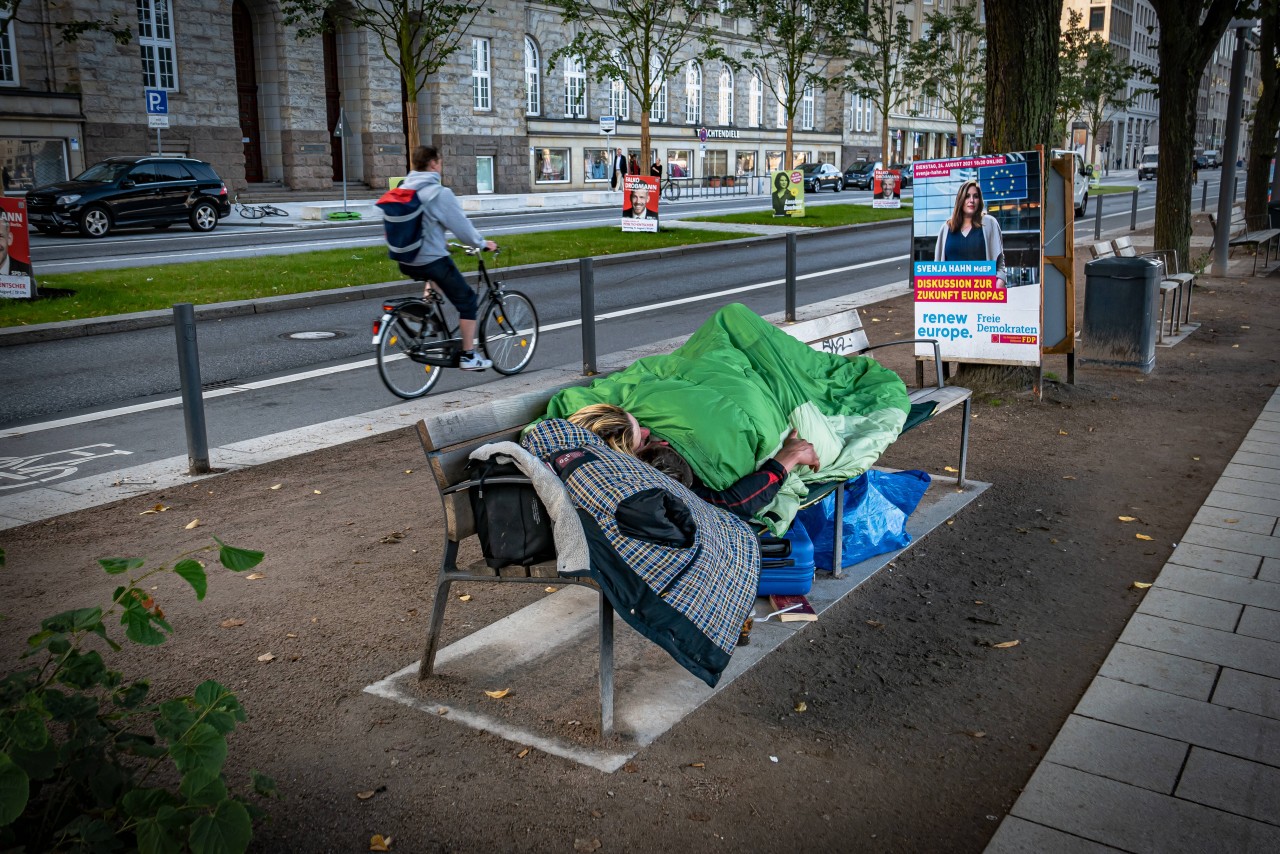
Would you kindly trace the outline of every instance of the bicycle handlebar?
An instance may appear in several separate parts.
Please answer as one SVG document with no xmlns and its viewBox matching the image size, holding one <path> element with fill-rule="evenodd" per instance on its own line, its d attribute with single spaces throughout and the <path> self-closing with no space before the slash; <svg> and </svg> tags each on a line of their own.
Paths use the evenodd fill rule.
<svg viewBox="0 0 1280 854">
<path fill-rule="evenodd" d="M 478 248 L 455 242 L 448 242 L 447 245 L 449 249 L 462 249 L 466 254 L 474 256 L 479 255 L 481 252 L 488 251 L 484 246 Z M 493 253 L 496 257 L 501 249 L 493 249 Z"/>
</svg>

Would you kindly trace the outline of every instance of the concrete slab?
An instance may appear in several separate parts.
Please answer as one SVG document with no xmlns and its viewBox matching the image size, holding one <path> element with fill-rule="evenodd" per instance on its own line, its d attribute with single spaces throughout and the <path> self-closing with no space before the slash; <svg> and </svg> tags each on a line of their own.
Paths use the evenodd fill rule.
<svg viewBox="0 0 1280 854">
<path fill-rule="evenodd" d="M 1255 437 L 1247 435 L 1245 441 L 1241 443 L 1239 451 L 1276 456 L 1280 456 L 1280 433 L 1265 433 Z"/>
<path fill-rule="evenodd" d="M 749 646 L 739 647 L 715 689 L 708 688 L 620 620 L 615 622 L 615 736 L 602 745 L 593 726 L 565 727 L 566 720 L 595 721 L 598 715 L 595 628 L 596 593 L 572 585 L 439 651 L 437 658 L 438 677 L 418 683 L 416 662 L 366 688 L 366 692 L 398 702 L 436 718 L 468 726 L 611 774 L 794 634 L 810 623 L 757 622 Z M 978 497 L 990 484 L 970 481 L 963 491 L 956 491 L 954 479 L 937 477 L 907 526 L 916 543 Z M 847 569 L 841 579 L 820 572 L 809 598 L 819 616 L 904 550 L 884 554 Z M 512 686 L 511 702 L 498 706 L 481 690 Z M 757 603 L 757 615 L 768 614 L 767 606 Z"/>
<path fill-rule="evenodd" d="M 1263 535 L 1252 534 L 1244 531 L 1230 531 L 1220 528 L 1192 523 L 1182 538 L 1182 542 L 1225 549 L 1225 550 L 1270 557 L 1280 557 L 1280 538 Z"/>
<path fill-rule="evenodd" d="M 1120 850 L 1012 816 L 1006 816 L 985 850 L 985 854 L 1103 854 Z"/>
<path fill-rule="evenodd" d="M 1280 643 L 1280 611 L 1268 610 L 1250 606 L 1244 608 L 1244 612 L 1236 630 L 1238 634 L 1267 640 L 1273 642 Z"/>
<path fill-rule="evenodd" d="M 1159 587 L 1154 587 L 1148 590 L 1137 612 L 1174 621 L 1184 622 L 1228 632 L 1234 632 L 1244 606 L 1238 604 Z"/>
<path fill-rule="evenodd" d="M 1280 500 L 1262 498 L 1214 489 L 1205 500 L 1205 506 L 1225 510 L 1234 510 L 1266 516 L 1280 518 Z"/>
<path fill-rule="evenodd" d="M 1043 761 L 1015 805 L 1012 815 L 1090 840 L 1109 844 L 1126 851 L 1159 854 L 1184 852 L 1235 854 L 1273 852 L 1280 846 L 1280 829 L 1252 820 L 1170 796 L 1163 795 Z"/>
<path fill-rule="evenodd" d="M 1212 694 L 1220 668 L 1213 664 L 1120 642 L 1112 649 L 1099 671 L 1099 676 L 1198 700 L 1208 700 Z"/>
<path fill-rule="evenodd" d="M 1275 529 L 1278 516 L 1213 507 L 1206 504 L 1199 510 L 1194 518 L 1193 523 L 1222 528 L 1226 530 L 1244 531 L 1270 537 Z M 1249 499 L 1255 501 L 1260 499 Z"/>
<path fill-rule="evenodd" d="M 1214 489 L 1245 495 L 1280 500 L 1280 485 L 1274 477 L 1267 481 L 1259 481 L 1251 479 L 1234 477 L 1224 473 L 1216 485 Z"/>
<path fill-rule="evenodd" d="M 1280 456 L 1268 453 L 1259 453 L 1247 451 L 1242 448 L 1233 457 L 1232 462 L 1240 464 L 1276 470 L 1280 468 Z"/>
<path fill-rule="evenodd" d="M 1275 825 L 1280 825 L 1280 769 L 1193 747 L 1175 793 L 1177 797 Z"/>
<path fill-rule="evenodd" d="M 1160 342 L 1155 345 L 1159 348 L 1169 348 L 1181 343 L 1184 341 L 1200 328 L 1200 323 L 1185 323 L 1171 335 L 1167 333 Z"/>
<path fill-rule="evenodd" d="M 1229 668 L 1224 668 L 1213 693 L 1212 702 L 1218 705 L 1274 719 L 1280 719 L 1280 680 Z"/>
<path fill-rule="evenodd" d="M 1280 584 L 1217 573 L 1196 569 L 1167 565 L 1158 578 L 1156 585 L 1195 594 L 1280 611 Z"/>
<path fill-rule="evenodd" d="M 1257 579 L 1273 583 L 1280 583 L 1280 559 L 1272 558 L 1265 558 L 1258 573 Z"/>
<path fill-rule="evenodd" d="M 1250 465 L 1233 461 L 1226 466 L 1223 475 L 1227 477 L 1264 482 L 1271 485 L 1276 485 L 1277 477 L 1276 470 L 1272 468 Z"/>
<path fill-rule="evenodd" d="M 1262 561 L 1260 556 L 1237 553 L 1221 549 L 1184 543 L 1179 543 L 1169 559 L 1169 564 L 1201 569 L 1251 578 L 1257 574 Z"/>
<path fill-rule="evenodd" d="M 1184 743 L 1076 715 L 1071 715 L 1046 754 L 1043 760 L 1165 794 L 1171 793 L 1178 782 L 1179 773 L 1186 758 L 1188 746 Z"/>
<path fill-rule="evenodd" d="M 1250 672 L 1280 678 L 1280 644 L 1262 639 L 1170 620 L 1136 612 L 1121 636 L 1122 642 L 1221 666 L 1229 666 Z"/>
<path fill-rule="evenodd" d="M 1096 678 L 1075 710 L 1077 714 L 1247 759 L 1280 766 L 1280 722 L 1216 705 L 1105 678 Z"/>
</svg>

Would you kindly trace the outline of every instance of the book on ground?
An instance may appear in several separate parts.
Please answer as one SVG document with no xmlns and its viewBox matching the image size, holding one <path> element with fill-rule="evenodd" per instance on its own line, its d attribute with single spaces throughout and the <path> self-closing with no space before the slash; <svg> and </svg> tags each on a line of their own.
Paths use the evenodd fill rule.
<svg viewBox="0 0 1280 854">
<path fill-rule="evenodd" d="M 769 598 L 773 612 L 777 613 L 777 619 L 784 622 L 789 621 L 813 621 L 818 619 L 817 614 L 805 596 L 801 595 L 770 595 Z"/>
</svg>

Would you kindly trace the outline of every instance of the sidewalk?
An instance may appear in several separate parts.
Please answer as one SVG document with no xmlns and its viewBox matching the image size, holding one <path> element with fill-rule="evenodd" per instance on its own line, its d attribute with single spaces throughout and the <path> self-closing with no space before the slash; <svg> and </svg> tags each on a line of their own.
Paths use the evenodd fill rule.
<svg viewBox="0 0 1280 854">
<path fill-rule="evenodd" d="M 1096 676 L 987 848 L 988 854 L 1037 851 L 1274 852 L 1280 848 L 1280 394 L 1275 393 L 1255 423 Z"/>
</svg>

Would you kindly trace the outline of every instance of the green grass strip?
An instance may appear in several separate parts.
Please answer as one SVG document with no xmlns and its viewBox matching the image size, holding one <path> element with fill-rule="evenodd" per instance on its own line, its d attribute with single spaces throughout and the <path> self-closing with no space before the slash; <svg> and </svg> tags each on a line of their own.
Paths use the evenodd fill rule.
<svg viewBox="0 0 1280 854">
<path fill-rule="evenodd" d="M 1120 194 L 1131 193 L 1138 187 L 1132 186 L 1101 185 L 1090 188 L 1090 193 L 1096 195 Z"/>
<path fill-rule="evenodd" d="M 689 217 L 688 221 L 719 222 L 764 225 L 779 225 L 803 227 L 826 227 L 911 218 L 913 208 L 907 204 L 899 208 L 873 208 L 867 205 L 847 204 L 807 205 L 804 218 L 775 217 L 770 209 L 762 212 L 748 212 L 705 217 Z"/>
<path fill-rule="evenodd" d="M 396 264 L 388 259 L 383 245 L 365 247 L 144 267 L 38 276 L 40 288 L 49 290 L 36 300 L 0 300 L 0 328 L 166 309 L 177 303 L 209 304 L 404 280 Z M 615 226 L 584 229 L 516 234 L 501 237 L 500 266 L 549 262 L 736 239 L 747 235 L 678 228 L 654 233 L 623 232 Z M 475 260 L 457 251 L 453 257 L 463 271 L 475 270 Z M 324 232 L 311 232 L 320 240 Z"/>
</svg>

